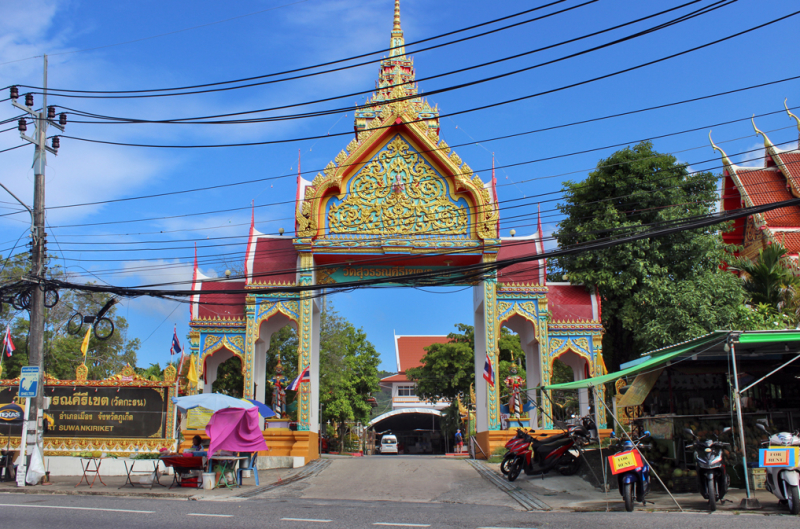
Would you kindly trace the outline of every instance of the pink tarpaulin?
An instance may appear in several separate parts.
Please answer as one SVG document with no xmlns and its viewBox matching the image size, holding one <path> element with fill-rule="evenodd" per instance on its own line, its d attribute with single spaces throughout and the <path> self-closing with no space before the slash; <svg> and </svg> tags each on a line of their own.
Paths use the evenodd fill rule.
<svg viewBox="0 0 800 529">
<path fill-rule="evenodd" d="M 257 408 L 253 407 L 249 409 L 235 408 L 220 409 L 213 414 L 205 429 L 210 438 L 210 446 L 208 450 L 208 457 L 212 457 L 214 453 L 220 450 L 226 450 L 234 452 L 249 452 L 266 451 L 268 448 L 259 427 L 259 417 Z"/>
</svg>

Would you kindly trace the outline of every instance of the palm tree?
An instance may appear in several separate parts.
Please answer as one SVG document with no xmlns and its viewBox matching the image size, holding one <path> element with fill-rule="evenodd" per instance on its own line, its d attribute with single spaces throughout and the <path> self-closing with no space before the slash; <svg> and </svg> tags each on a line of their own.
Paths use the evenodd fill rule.
<svg viewBox="0 0 800 529">
<path fill-rule="evenodd" d="M 797 321 L 800 316 L 800 279 L 793 273 L 791 261 L 786 256 L 787 252 L 786 248 L 778 244 L 773 244 L 760 251 L 757 260 L 738 257 L 729 265 L 729 269 L 740 272 L 744 280 L 744 287 L 753 305 L 764 304 L 779 313 L 785 313 Z"/>
</svg>

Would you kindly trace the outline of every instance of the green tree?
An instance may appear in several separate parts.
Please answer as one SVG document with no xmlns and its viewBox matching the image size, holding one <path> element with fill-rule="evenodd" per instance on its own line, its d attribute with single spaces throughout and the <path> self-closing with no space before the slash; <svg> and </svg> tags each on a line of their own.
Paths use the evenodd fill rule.
<svg viewBox="0 0 800 529">
<path fill-rule="evenodd" d="M 74 314 L 95 315 L 110 298 L 109 294 L 61 290 L 59 303 L 45 312 L 44 351 L 44 371 L 55 378 L 70 380 L 75 378 L 77 367 L 85 361 L 88 368 L 88 379 L 93 380 L 106 378 L 120 371 L 127 363 L 135 367 L 140 343 L 139 338 L 127 339 L 128 324 L 124 317 L 119 315 L 115 305 L 105 314 L 115 325 L 115 333 L 108 340 L 99 340 L 92 334 L 85 360 L 79 349 L 88 326 L 84 325 L 79 335 L 70 335 L 67 331 L 67 323 Z M 3 378 L 13 378 L 19 375 L 20 367 L 28 364 L 29 315 L 27 311 L 16 311 L 7 304 L 0 315 L 0 326 L 10 325 L 16 350 L 11 358 L 3 358 Z M 18 254 L 6 260 L 0 260 L 6 264 L 0 266 L 0 288 L 16 282 L 27 274 L 29 264 L 26 254 Z M 64 278 L 63 270 L 55 266 L 48 269 L 49 277 Z"/>
<path fill-rule="evenodd" d="M 334 310 L 329 303 L 328 309 L 321 315 L 320 326 L 320 400 L 322 407 L 322 421 L 335 421 L 339 427 L 339 439 L 343 439 L 346 429 L 345 421 L 359 421 L 366 424 L 369 420 L 372 407 L 368 400 L 378 388 L 378 366 L 380 362 L 379 354 L 362 329 L 358 329 Z"/>
<path fill-rule="evenodd" d="M 244 378 L 242 372 L 241 360 L 237 356 L 233 356 L 222 362 L 217 369 L 217 377 L 212 384 L 212 392 L 223 394 L 238 398 L 243 398 Z"/>
<path fill-rule="evenodd" d="M 444 400 L 455 401 L 456 397 L 468 395 L 470 384 L 474 382 L 474 327 L 466 324 L 456 324 L 458 331 L 448 334 L 450 341 L 444 344 L 433 344 L 425 348 L 426 353 L 422 360 L 422 366 L 406 370 L 406 375 L 417 384 L 416 392 L 421 399 L 432 401 Z M 500 381 L 508 376 L 512 358 L 516 360 L 518 367 L 518 376 L 526 377 L 524 362 L 525 357 L 520 344 L 519 336 L 502 326 L 498 342 L 500 364 L 498 371 Z"/>
<path fill-rule="evenodd" d="M 742 302 L 741 286 L 732 275 L 719 270 L 719 264 L 730 257 L 715 226 L 699 229 L 679 231 L 662 237 L 639 240 L 610 248 L 581 252 L 556 258 L 557 276 L 566 273 L 571 283 L 597 287 L 602 300 L 602 316 L 605 329 L 604 354 L 607 366 L 612 370 L 646 350 L 689 338 L 731 324 L 736 318 Z M 671 155 L 658 153 L 648 141 L 623 149 L 602 160 L 584 182 L 564 182 L 564 202 L 558 206 L 565 217 L 554 234 L 561 248 L 583 245 L 622 234 L 638 233 L 655 225 L 713 212 L 716 204 L 717 178 L 710 172 L 691 172 Z"/>
</svg>

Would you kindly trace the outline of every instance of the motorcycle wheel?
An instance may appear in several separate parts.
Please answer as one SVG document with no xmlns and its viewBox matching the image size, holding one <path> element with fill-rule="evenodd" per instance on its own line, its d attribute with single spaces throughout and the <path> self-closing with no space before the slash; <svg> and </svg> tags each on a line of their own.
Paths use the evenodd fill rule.
<svg viewBox="0 0 800 529">
<path fill-rule="evenodd" d="M 791 514 L 795 515 L 800 514 L 800 491 L 797 486 L 788 486 L 787 489 L 787 500 L 789 509 Z"/>
<path fill-rule="evenodd" d="M 580 468 L 581 464 L 580 459 L 571 454 L 568 453 L 560 458 L 559 463 L 558 469 L 559 473 L 565 476 L 570 476 L 576 474 Z"/>
<path fill-rule="evenodd" d="M 715 478 L 713 472 L 709 472 L 707 479 L 707 485 L 708 501 L 709 511 L 714 512 L 716 508 L 717 495 Z"/>
<path fill-rule="evenodd" d="M 509 482 L 512 482 L 516 480 L 522 470 L 523 462 L 520 458 L 514 458 L 509 468 L 509 472 L 507 476 Z"/>
<path fill-rule="evenodd" d="M 503 475 L 508 475 L 510 468 L 512 462 L 513 462 L 514 458 L 513 454 L 509 452 L 504 457 L 500 465 L 500 470 Z"/>
<path fill-rule="evenodd" d="M 633 495 L 633 483 L 625 483 L 623 487 L 622 493 L 624 501 L 626 512 L 632 512 L 634 508 Z"/>
</svg>

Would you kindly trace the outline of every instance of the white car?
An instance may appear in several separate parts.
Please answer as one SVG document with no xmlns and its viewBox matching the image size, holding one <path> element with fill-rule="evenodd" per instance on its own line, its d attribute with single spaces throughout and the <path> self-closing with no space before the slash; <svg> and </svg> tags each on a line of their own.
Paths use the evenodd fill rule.
<svg viewBox="0 0 800 529">
<path fill-rule="evenodd" d="M 397 440 L 396 436 L 392 435 L 384 435 L 381 440 L 380 451 L 381 454 L 391 454 L 389 453 L 398 454 L 398 449 Z"/>
</svg>

